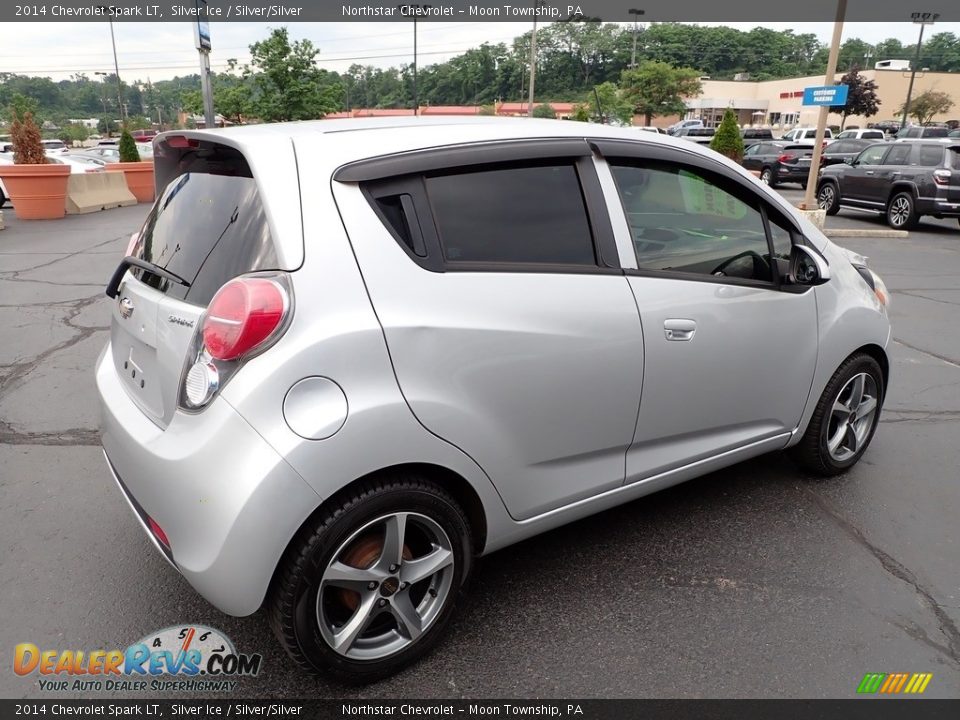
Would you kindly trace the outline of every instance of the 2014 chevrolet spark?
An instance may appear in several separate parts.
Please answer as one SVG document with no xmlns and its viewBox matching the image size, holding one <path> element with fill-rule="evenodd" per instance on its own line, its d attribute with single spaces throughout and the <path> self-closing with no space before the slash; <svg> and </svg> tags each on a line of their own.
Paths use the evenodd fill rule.
<svg viewBox="0 0 960 720">
<path fill-rule="evenodd" d="M 106 290 L 114 302 L 111 337 L 97 364 L 104 454 L 118 486 L 159 551 L 211 604 L 234 616 L 265 609 L 281 643 L 300 667 L 360 682 L 394 672 L 428 651 L 441 638 L 475 558 L 567 522 L 760 454 L 788 448 L 803 467 L 821 474 L 839 474 L 858 462 L 874 435 L 889 377 L 887 289 L 861 258 L 838 248 L 773 192 L 712 151 L 666 137 L 577 123 L 499 119 L 394 119 L 383 121 L 326 121 L 167 133 L 154 140 L 158 198 Z"/>
</svg>

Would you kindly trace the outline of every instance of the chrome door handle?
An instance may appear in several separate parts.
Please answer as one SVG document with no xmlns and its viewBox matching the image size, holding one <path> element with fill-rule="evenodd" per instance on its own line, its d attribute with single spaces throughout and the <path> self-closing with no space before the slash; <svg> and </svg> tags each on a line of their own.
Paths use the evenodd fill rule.
<svg viewBox="0 0 960 720">
<path fill-rule="evenodd" d="M 689 341 L 693 338 L 696 331 L 696 321 L 689 319 L 667 319 L 664 323 L 664 330 L 665 338 L 669 341 Z"/>
<path fill-rule="evenodd" d="M 866 173 L 864 174 L 869 175 L 874 175 L 874 171 L 870 170 L 868 170 L 864 172 Z"/>
</svg>

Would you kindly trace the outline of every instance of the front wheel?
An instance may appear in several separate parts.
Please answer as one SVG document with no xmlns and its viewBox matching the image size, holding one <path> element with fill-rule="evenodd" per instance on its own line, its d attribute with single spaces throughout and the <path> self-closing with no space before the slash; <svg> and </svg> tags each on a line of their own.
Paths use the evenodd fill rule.
<svg viewBox="0 0 960 720">
<path fill-rule="evenodd" d="M 868 447 L 878 424 L 884 392 L 884 377 L 877 360 L 864 353 L 857 353 L 843 363 L 828 383 L 815 409 L 803 438 L 791 451 L 792 457 L 800 466 L 819 475 L 830 476 L 845 472 L 858 461 Z"/>
<path fill-rule="evenodd" d="M 817 202 L 820 209 L 825 210 L 826 214 L 830 216 L 838 214 L 840 208 L 839 199 L 836 187 L 832 182 L 825 182 L 820 188 L 817 194 Z"/>
<path fill-rule="evenodd" d="M 469 522 L 457 502 L 442 488 L 420 478 L 405 475 L 369 482 L 327 507 L 304 528 L 287 551 L 268 599 L 270 625 L 290 656 L 307 672 L 328 674 L 351 683 L 369 682 L 394 673 L 423 656 L 440 640 L 453 612 L 456 599 L 469 574 L 473 550 Z"/>
</svg>

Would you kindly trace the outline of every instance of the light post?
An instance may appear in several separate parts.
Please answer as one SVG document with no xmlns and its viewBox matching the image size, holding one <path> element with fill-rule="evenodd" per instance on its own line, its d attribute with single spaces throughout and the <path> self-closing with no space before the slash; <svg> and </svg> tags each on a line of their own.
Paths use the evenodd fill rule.
<svg viewBox="0 0 960 720">
<path fill-rule="evenodd" d="M 105 125 L 105 131 L 108 137 L 110 136 L 109 127 L 110 120 L 108 114 L 106 99 L 104 91 L 104 87 L 108 73 L 100 71 L 95 71 L 94 74 L 98 76 L 102 76 L 101 85 L 100 97 L 103 108 L 104 121 Z"/>
<path fill-rule="evenodd" d="M 409 4 L 399 6 L 400 14 L 406 16 L 412 16 L 413 22 L 413 114 L 418 116 L 419 112 L 418 84 L 417 71 L 417 20 L 419 13 L 429 11 L 433 6 L 428 4 Z"/>
<path fill-rule="evenodd" d="M 633 35 L 630 68 L 636 68 L 636 63 L 637 40 L 638 24 L 637 26 L 638 17 L 645 14 L 644 9 L 631 8 L 627 11 L 634 16 L 633 27 Z"/>
<path fill-rule="evenodd" d="M 542 5 L 542 0 L 536 0 L 533 5 L 534 9 L 533 25 L 531 39 L 529 69 L 529 80 L 528 103 L 527 116 L 533 117 L 535 85 L 536 61 L 536 43 L 537 21 L 536 9 Z"/>
<path fill-rule="evenodd" d="M 122 123 L 126 126 L 126 114 L 124 104 L 122 98 L 122 87 L 119 70 L 116 46 L 114 29 L 111 15 L 108 8 L 100 6 L 101 13 L 107 14 L 110 30 L 117 88 L 118 109 L 121 114 Z"/>
<path fill-rule="evenodd" d="M 917 69 L 919 65 L 920 61 L 922 46 L 922 41 L 925 25 L 934 23 L 939 17 L 939 13 L 919 12 L 915 12 L 911 14 L 913 22 L 920 25 L 920 29 L 914 62 L 912 63 L 910 79 L 907 92 L 901 124 L 901 128 L 905 127 L 908 119 L 913 88 Z"/>
</svg>

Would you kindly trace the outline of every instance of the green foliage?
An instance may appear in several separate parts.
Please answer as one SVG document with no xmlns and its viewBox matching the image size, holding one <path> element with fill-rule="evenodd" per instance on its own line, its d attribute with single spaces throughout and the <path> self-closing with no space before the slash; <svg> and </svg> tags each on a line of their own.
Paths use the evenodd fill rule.
<svg viewBox="0 0 960 720">
<path fill-rule="evenodd" d="M 621 77 L 621 87 L 626 98 L 631 101 L 637 113 L 645 116 L 645 125 L 650 125 L 653 117 L 668 115 L 682 115 L 685 111 L 684 97 L 697 96 L 702 89 L 698 71 L 688 67 L 674 67 L 664 62 L 644 61 L 637 68 L 624 71 Z"/>
<path fill-rule="evenodd" d="M 273 29 L 266 40 L 254 43 L 250 46 L 251 62 L 244 72 L 252 84 L 252 111 L 264 121 L 300 120 L 321 118 L 326 114 L 339 109 L 343 91 L 341 84 L 328 72 L 317 67 L 315 58 L 319 52 L 309 40 L 290 41 L 287 27 Z"/>
<path fill-rule="evenodd" d="M 63 127 L 57 137 L 69 146 L 75 141 L 81 142 L 87 139 L 90 133 L 86 127 L 80 124 L 70 123 Z"/>
<path fill-rule="evenodd" d="M 845 124 L 847 117 L 851 115 L 871 117 L 877 114 L 881 102 L 877 96 L 877 86 L 874 81 L 863 78 L 855 66 L 841 78 L 840 83 L 849 86 L 847 101 L 844 106 L 830 106 L 830 112 L 842 115 L 841 129 Z"/>
<path fill-rule="evenodd" d="M 38 103 L 33 97 L 29 97 L 19 93 L 14 93 L 8 103 L 9 107 L 8 115 L 11 121 L 15 121 L 18 118 L 24 118 L 27 113 L 30 113 L 34 123 L 40 122 L 37 112 L 38 108 Z"/>
<path fill-rule="evenodd" d="M 479 111 L 479 115 L 486 116 L 496 116 L 496 109 L 495 105 L 491 104 L 486 104 L 481 107 Z"/>
<path fill-rule="evenodd" d="M 738 163 L 742 160 L 744 152 L 744 146 L 735 113 L 728 107 L 724 113 L 722 120 L 710 142 L 710 148 Z"/>
<path fill-rule="evenodd" d="M 594 91 L 587 96 L 587 106 L 591 118 L 599 122 L 608 123 L 613 122 L 625 125 L 632 124 L 634 109 L 632 101 L 626 97 L 625 93 L 612 82 L 606 82 L 594 87 Z M 596 104 L 599 98 L 599 106 Z"/>
<path fill-rule="evenodd" d="M 121 134 L 119 144 L 119 158 L 121 163 L 128 162 L 140 162 L 140 157 L 134 140 L 129 130 L 125 127 Z"/>
<path fill-rule="evenodd" d="M 14 164 L 44 164 L 48 163 L 42 143 L 41 133 L 34 120 L 32 113 L 28 110 L 21 114 L 11 108 L 11 116 L 13 120 L 11 127 L 11 137 L 14 148 Z"/>
<path fill-rule="evenodd" d="M 217 112 L 232 123 L 241 124 L 246 116 L 250 114 L 252 105 L 250 88 L 244 84 L 218 87 L 214 92 L 214 106 Z"/>
<path fill-rule="evenodd" d="M 946 113 L 955 105 L 949 94 L 931 89 L 924 92 L 912 98 L 909 109 L 909 116 L 915 118 L 921 125 L 931 121 L 936 115 Z M 905 108 L 902 104 L 896 113 L 901 116 Z"/>
<path fill-rule="evenodd" d="M 582 122 L 590 122 L 590 108 L 589 104 L 583 103 L 577 103 L 574 107 L 570 119 Z"/>
<path fill-rule="evenodd" d="M 103 116 L 98 121 L 98 133 L 109 135 L 116 132 L 118 128 L 116 123 L 110 116 Z"/>
<path fill-rule="evenodd" d="M 552 119 L 556 119 L 557 115 L 553 106 L 548 103 L 542 103 L 533 107 L 532 116 L 536 118 Z"/>
</svg>

